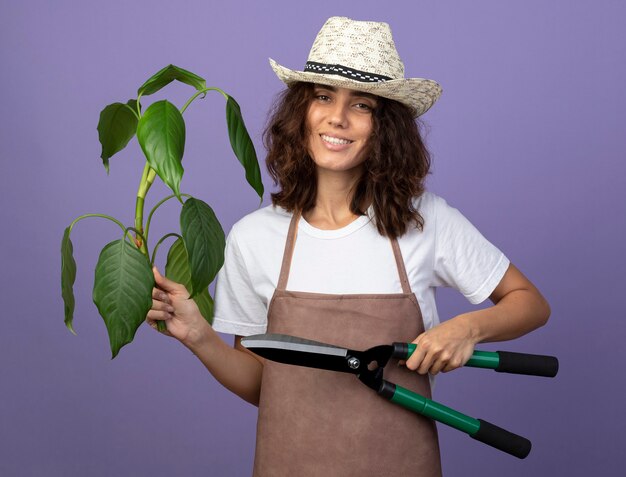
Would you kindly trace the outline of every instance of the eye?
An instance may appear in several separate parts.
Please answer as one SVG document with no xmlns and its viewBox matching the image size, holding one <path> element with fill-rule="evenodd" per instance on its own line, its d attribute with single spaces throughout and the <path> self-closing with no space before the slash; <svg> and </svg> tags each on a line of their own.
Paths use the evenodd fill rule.
<svg viewBox="0 0 626 477">
<path fill-rule="evenodd" d="M 319 101 L 324 102 L 330 101 L 331 98 L 327 95 L 323 93 L 318 93 L 316 94 L 315 95 L 315 99 Z"/>
<path fill-rule="evenodd" d="M 369 112 L 373 111 L 374 107 L 371 104 L 363 102 L 359 102 L 354 105 L 355 108 L 361 111 L 365 112 Z"/>
</svg>

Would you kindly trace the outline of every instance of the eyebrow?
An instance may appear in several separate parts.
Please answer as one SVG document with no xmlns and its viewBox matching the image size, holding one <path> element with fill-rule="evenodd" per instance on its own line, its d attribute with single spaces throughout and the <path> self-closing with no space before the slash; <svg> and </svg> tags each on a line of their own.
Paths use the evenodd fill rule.
<svg viewBox="0 0 626 477">
<path fill-rule="evenodd" d="M 368 93 L 354 90 L 350 90 L 350 96 L 355 97 L 361 97 L 368 98 L 374 101 L 377 101 L 377 96 L 373 94 Z M 314 87 L 320 89 L 324 89 L 328 90 L 332 92 L 336 92 L 337 88 L 333 86 L 319 84 L 315 83 Z"/>
</svg>

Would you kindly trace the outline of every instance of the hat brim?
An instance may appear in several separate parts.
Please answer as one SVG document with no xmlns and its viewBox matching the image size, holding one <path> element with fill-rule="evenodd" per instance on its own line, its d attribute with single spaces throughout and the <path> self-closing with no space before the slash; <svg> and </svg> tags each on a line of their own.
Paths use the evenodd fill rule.
<svg viewBox="0 0 626 477">
<path fill-rule="evenodd" d="M 416 118 L 428 111 L 441 95 L 442 89 L 438 83 L 432 80 L 420 78 L 413 78 L 393 80 L 388 80 L 383 82 L 367 83 L 337 76 L 303 71 L 296 71 L 285 67 L 270 58 L 270 65 L 280 80 L 289 85 L 295 82 L 305 82 L 321 84 L 331 86 L 347 88 L 372 94 L 401 102 L 410 108 Z"/>
</svg>

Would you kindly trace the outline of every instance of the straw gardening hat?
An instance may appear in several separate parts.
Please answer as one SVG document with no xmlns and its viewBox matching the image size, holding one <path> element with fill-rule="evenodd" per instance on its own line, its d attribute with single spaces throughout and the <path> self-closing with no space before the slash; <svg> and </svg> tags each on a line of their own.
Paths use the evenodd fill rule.
<svg viewBox="0 0 626 477">
<path fill-rule="evenodd" d="M 297 82 L 308 82 L 362 91 L 398 101 L 410 107 L 416 117 L 426 112 L 441 95 L 442 89 L 438 83 L 430 79 L 404 77 L 404 66 L 399 56 L 394 43 L 389 25 L 383 22 L 355 21 L 345 17 L 331 17 L 325 23 L 315 39 L 303 71 L 292 70 L 282 66 L 270 58 L 270 65 L 279 78 L 288 85 Z"/>
</svg>

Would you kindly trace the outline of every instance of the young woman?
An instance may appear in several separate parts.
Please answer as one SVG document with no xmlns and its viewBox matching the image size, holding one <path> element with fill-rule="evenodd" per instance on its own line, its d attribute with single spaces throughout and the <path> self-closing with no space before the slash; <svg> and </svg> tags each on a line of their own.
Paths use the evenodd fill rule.
<svg viewBox="0 0 626 477">
<path fill-rule="evenodd" d="M 358 350 L 395 341 L 415 342 L 418 348 L 404 366 L 389 367 L 385 378 L 429 397 L 431 376 L 463 366 L 478 342 L 514 339 L 546 323 L 550 309 L 536 287 L 457 211 L 440 198 L 424 190 L 423 182 L 431 163 L 414 118 L 426 112 L 442 93 L 437 82 L 418 78 L 406 79 L 387 24 L 333 17 L 326 22 L 315 41 L 304 71 L 289 70 L 270 60 L 275 73 L 289 86 L 275 107 L 265 134 L 268 169 L 278 186 L 271 205 L 246 216 L 233 227 L 228 238 L 224 265 L 217 278 L 214 328 L 207 325 L 185 288 L 155 273 L 154 305 L 147 318 L 150 325 L 164 319 L 168 333 L 192 350 L 221 384 L 259 408 L 255 475 L 410 475 L 439 476 L 441 472 L 436 430 L 432 421 L 380 399 L 350 375 L 266 362 L 240 345 L 241 336 L 267 332 L 289 334 Z M 466 313 L 439 323 L 433 296 L 436 286 L 454 286 L 474 304 L 490 298 L 494 306 Z M 215 331 L 235 334 L 235 347 L 224 344 Z"/>
</svg>

